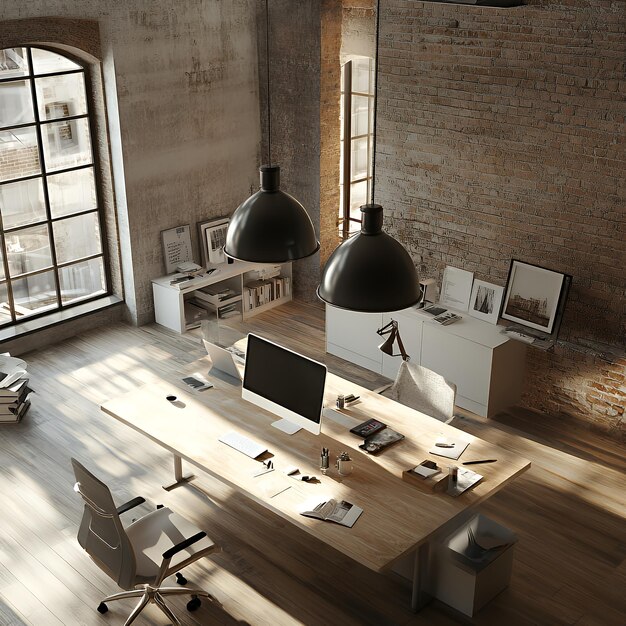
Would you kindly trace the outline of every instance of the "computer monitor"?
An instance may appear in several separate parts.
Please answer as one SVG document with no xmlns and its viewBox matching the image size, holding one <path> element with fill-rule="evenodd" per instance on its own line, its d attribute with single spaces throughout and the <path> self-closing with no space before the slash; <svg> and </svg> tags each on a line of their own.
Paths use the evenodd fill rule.
<svg viewBox="0 0 626 626">
<path fill-rule="evenodd" d="M 288 434 L 293 434 L 303 428 L 315 434 L 320 434 L 326 372 L 326 366 L 272 342 L 253 334 L 248 334 L 245 368 L 242 390 L 242 398 L 274 413 L 282 419 L 271 425 Z"/>
</svg>

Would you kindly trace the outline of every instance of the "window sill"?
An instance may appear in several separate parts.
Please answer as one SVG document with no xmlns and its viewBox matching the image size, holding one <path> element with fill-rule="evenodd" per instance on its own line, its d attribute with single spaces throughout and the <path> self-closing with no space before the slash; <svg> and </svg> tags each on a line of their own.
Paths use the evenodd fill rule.
<svg viewBox="0 0 626 626">
<path fill-rule="evenodd" d="M 73 320 L 108 308 L 114 306 L 123 302 L 120 298 L 114 295 L 110 295 L 87 303 L 81 304 L 66 310 L 54 312 L 36 319 L 26 320 L 9 327 L 0 330 L 0 342 L 11 340 Z"/>
</svg>

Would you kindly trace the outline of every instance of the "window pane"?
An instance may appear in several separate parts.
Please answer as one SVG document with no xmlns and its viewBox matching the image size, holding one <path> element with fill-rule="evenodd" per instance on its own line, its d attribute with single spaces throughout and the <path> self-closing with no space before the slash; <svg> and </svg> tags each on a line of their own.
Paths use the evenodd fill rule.
<svg viewBox="0 0 626 626">
<path fill-rule="evenodd" d="M 13 280 L 12 284 L 17 320 L 24 317 L 52 309 L 57 308 L 57 304 L 54 277 L 54 271 L 44 273 L 15 280 Z"/>
<path fill-rule="evenodd" d="M 59 264 L 101 253 L 100 234 L 97 212 L 66 219 L 53 223 L 53 230 L 57 260 Z"/>
<path fill-rule="evenodd" d="M 361 205 L 367 204 L 367 192 L 368 188 L 367 181 L 363 181 L 358 183 L 354 183 L 350 185 L 350 217 L 357 219 L 360 223 L 362 217 L 360 209 Z"/>
<path fill-rule="evenodd" d="M 40 120 L 46 120 L 57 119 L 70 116 L 87 114 L 85 86 L 83 72 L 35 79 L 35 83 Z"/>
<path fill-rule="evenodd" d="M 370 61 L 368 58 L 354 59 L 352 65 L 352 91 L 367 94 L 372 93 L 370 85 Z"/>
<path fill-rule="evenodd" d="M 33 73 L 37 75 L 77 69 L 82 69 L 78 64 L 63 56 L 57 53 L 35 48 L 32 48 L 33 68 Z"/>
<path fill-rule="evenodd" d="M 52 218 L 57 218 L 74 213 L 97 208 L 97 198 L 96 194 L 94 172 L 92 168 L 77 170 L 47 177 L 49 198 Z"/>
<path fill-rule="evenodd" d="M 8 299 L 8 291 L 6 283 L 2 283 L 4 284 L 0 284 L 0 324 L 4 324 L 8 322 L 11 322 L 10 307 Z"/>
<path fill-rule="evenodd" d="M 43 187 L 41 179 L 37 178 L 19 182 L 0 185 L 0 208 L 4 229 L 9 229 L 45 220 L 46 216 L 43 194 Z"/>
<path fill-rule="evenodd" d="M 366 135 L 369 131 L 368 127 L 369 107 L 369 97 L 361 96 L 352 96 L 352 123 L 351 136 Z"/>
<path fill-rule="evenodd" d="M 104 264 L 102 258 L 97 258 L 59 269 L 59 274 L 61 294 L 61 299 L 64 304 L 78 300 L 94 296 L 106 292 L 106 285 L 104 271 Z"/>
<path fill-rule="evenodd" d="M 85 165 L 91 163 L 91 148 L 88 122 L 85 118 L 80 120 L 63 121 L 46 124 L 41 127 L 44 149 L 44 157 L 47 171 L 55 171 Z"/>
<path fill-rule="evenodd" d="M 368 140 L 366 136 L 365 138 L 351 140 L 351 180 L 353 180 L 366 177 L 368 169 Z"/>
<path fill-rule="evenodd" d="M 7 234 L 5 236 L 10 275 L 14 276 L 50 267 L 52 263 L 49 237 L 47 224 L 25 229 Z"/>
<path fill-rule="evenodd" d="M 29 81 L 12 81 L 4 83 L 0 83 L 0 127 L 8 127 L 33 122 L 34 118 L 32 99 Z"/>
<path fill-rule="evenodd" d="M 28 74 L 28 66 L 27 53 L 25 48 L 10 48 L 6 49 L 0 50 L 0 79 L 24 76 Z"/>
<path fill-rule="evenodd" d="M 40 173 L 39 154 L 35 126 L 7 131 L 0 131 L 0 181 L 11 180 Z"/>
</svg>

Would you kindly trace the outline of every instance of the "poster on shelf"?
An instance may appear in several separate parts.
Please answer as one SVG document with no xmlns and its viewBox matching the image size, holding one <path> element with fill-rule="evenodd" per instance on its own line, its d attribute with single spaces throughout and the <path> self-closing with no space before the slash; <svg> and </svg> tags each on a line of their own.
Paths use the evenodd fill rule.
<svg viewBox="0 0 626 626">
<path fill-rule="evenodd" d="M 439 302 L 442 306 L 464 311 L 468 309 L 473 281 L 473 273 L 468 271 L 457 268 L 448 265 L 444 271 Z"/>
<path fill-rule="evenodd" d="M 166 275 L 177 271 L 177 267 L 183 263 L 193 261 L 190 228 L 189 224 L 162 231 L 161 232 L 162 244 Z"/>
</svg>

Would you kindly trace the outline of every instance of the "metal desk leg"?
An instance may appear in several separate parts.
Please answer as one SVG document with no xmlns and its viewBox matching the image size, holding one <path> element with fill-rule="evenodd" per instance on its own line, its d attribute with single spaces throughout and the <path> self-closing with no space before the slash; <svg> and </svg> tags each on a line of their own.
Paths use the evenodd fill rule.
<svg viewBox="0 0 626 626">
<path fill-rule="evenodd" d="M 411 606 L 413 612 L 417 612 L 427 604 L 431 600 L 431 596 L 425 591 L 427 579 L 429 572 L 429 543 L 427 542 L 418 547 L 415 553 L 413 576 Z"/>
<path fill-rule="evenodd" d="M 163 485 L 163 489 L 169 491 L 175 488 L 187 483 L 195 478 L 195 476 L 191 474 L 183 477 L 182 468 L 182 460 L 180 456 L 173 454 L 174 464 L 174 475 L 175 481 L 167 485 Z"/>
</svg>

